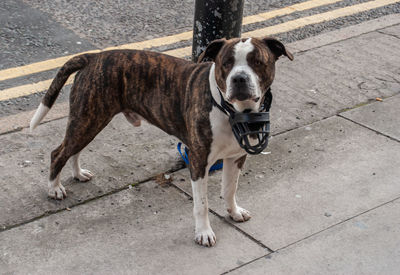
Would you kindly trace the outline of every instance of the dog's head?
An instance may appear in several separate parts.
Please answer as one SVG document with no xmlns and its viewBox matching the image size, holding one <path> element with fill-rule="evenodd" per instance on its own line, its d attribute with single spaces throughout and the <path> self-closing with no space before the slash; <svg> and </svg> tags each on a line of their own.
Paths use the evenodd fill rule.
<svg viewBox="0 0 400 275">
<path fill-rule="evenodd" d="M 246 110 L 251 111 L 257 111 L 268 89 L 273 81 L 275 73 L 275 63 L 280 56 L 284 55 L 293 61 L 293 55 L 288 51 L 283 44 L 274 38 L 267 37 L 262 39 L 252 38 L 232 39 L 228 40 L 224 39 L 215 40 L 208 45 L 206 49 L 200 56 L 198 62 L 207 61 L 211 61 L 215 62 L 215 80 L 226 101 L 232 104 L 237 111 L 242 112 Z"/>
</svg>

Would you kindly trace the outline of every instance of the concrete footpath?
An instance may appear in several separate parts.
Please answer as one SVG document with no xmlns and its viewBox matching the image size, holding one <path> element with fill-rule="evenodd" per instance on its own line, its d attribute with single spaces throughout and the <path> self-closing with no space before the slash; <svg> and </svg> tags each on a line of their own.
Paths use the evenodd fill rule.
<svg viewBox="0 0 400 275">
<path fill-rule="evenodd" d="M 245 223 L 236 223 L 229 219 L 219 196 L 221 172 L 212 173 L 209 182 L 210 220 L 217 237 L 217 245 L 210 249 L 194 244 L 194 225 L 189 175 L 176 153 L 176 139 L 147 124 L 139 128 L 133 128 L 119 115 L 82 153 L 82 166 L 96 174 L 90 182 L 80 183 L 71 178 L 70 166 L 66 166 L 61 177 L 69 196 L 64 202 L 47 199 L 47 180 L 50 152 L 61 142 L 65 129 L 67 107 L 56 107 L 57 113 L 49 114 L 52 120 L 43 124 L 31 135 L 27 129 L 29 112 L 2 119 L 0 127 L 0 274 L 219 274 L 229 272 L 236 274 L 399 274 L 400 266 L 400 14 L 395 14 L 293 43 L 287 46 L 296 55 L 293 62 L 283 59 L 278 62 L 275 82 L 273 86 L 274 101 L 272 111 L 273 137 L 267 150 L 272 153 L 249 157 L 240 179 L 237 202 L 252 213 L 252 219 Z M 171 175 L 172 183 L 163 183 L 158 180 L 165 173 Z M 3 123 L 17 125 L 12 130 Z"/>
</svg>

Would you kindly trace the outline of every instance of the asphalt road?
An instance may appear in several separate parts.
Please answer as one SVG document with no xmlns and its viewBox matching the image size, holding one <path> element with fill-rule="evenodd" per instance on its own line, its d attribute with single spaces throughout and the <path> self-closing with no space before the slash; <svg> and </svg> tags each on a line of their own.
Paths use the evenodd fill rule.
<svg viewBox="0 0 400 275">
<path fill-rule="evenodd" d="M 0 4 L 0 70 L 16 67 L 41 61 L 94 49 L 98 49 L 156 38 L 191 30 L 193 25 L 194 1 L 173 1 L 167 0 L 153 1 L 141 0 L 137 1 L 81 0 L 70 1 L 54 0 L 2 0 Z M 345 27 L 393 13 L 400 13 L 400 2 L 390 5 L 316 24 L 309 25 L 275 35 L 286 43 L 302 39 L 322 33 Z M 360 3 L 367 2 L 363 0 L 346 0 L 277 17 L 264 21 L 243 26 L 242 32 L 252 31 L 264 27 L 274 25 Z M 36 108 L 44 92 L 27 96 L 0 101 L 0 117 Z M 248 16 L 289 6 L 304 1 L 274 1 L 253 0 L 245 1 L 244 16 Z M 6 80 L 0 82 L 0 93 L 6 89 L 50 79 L 55 75 L 56 69 Z M 191 45 L 192 41 L 188 40 L 153 49 L 160 51 Z M 68 97 L 69 87 L 66 87 L 57 102 L 64 102 Z"/>
</svg>

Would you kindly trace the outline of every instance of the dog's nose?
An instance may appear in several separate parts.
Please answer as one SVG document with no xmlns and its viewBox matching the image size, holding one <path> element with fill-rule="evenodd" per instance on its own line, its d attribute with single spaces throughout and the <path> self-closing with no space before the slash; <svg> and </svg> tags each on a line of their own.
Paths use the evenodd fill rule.
<svg viewBox="0 0 400 275">
<path fill-rule="evenodd" d="M 242 85 L 247 83 L 249 79 L 248 75 L 244 73 L 240 73 L 236 75 L 232 78 L 232 82 L 237 85 Z"/>
</svg>

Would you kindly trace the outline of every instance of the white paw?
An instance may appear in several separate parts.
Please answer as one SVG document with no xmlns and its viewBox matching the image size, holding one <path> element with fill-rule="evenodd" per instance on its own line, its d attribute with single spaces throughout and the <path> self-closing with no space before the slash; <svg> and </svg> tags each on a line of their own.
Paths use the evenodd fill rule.
<svg viewBox="0 0 400 275">
<path fill-rule="evenodd" d="M 233 210 L 229 209 L 227 210 L 230 215 L 230 216 L 234 221 L 239 222 L 243 222 L 249 220 L 251 217 L 251 213 L 245 209 L 244 209 L 240 207 L 235 207 L 237 208 Z"/>
<path fill-rule="evenodd" d="M 63 199 L 67 196 L 65 188 L 60 184 L 58 186 L 54 187 L 50 187 L 48 193 L 48 195 L 50 198 L 62 200 Z"/>
<path fill-rule="evenodd" d="M 202 230 L 197 232 L 197 229 L 196 231 L 195 238 L 195 242 L 200 245 L 210 247 L 215 245 L 216 241 L 216 237 L 212 229 L 210 228 L 208 229 Z"/>
<path fill-rule="evenodd" d="M 74 170 L 73 177 L 75 178 L 82 182 L 89 181 L 93 176 L 93 174 L 88 170 L 84 169 L 80 169 L 80 170 L 76 172 Z"/>
</svg>

